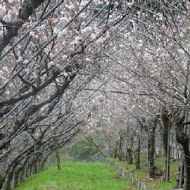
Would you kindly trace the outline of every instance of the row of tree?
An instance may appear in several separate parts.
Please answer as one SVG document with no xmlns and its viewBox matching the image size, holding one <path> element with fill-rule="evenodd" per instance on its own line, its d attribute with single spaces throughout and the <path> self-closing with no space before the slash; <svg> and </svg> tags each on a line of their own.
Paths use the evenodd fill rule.
<svg viewBox="0 0 190 190">
<path fill-rule="evenodd" d="M 107 79 L 103 79 L 94 92 L 80 94 L 84 88 L 94 77 L 98 77 L 99 72 L 107 65 L 104 58 L 100 59 L 105 45 L 109 43 L 110 33 L 109 28 L 115 25 L 123 19 L 122 14 L 118 12 L 117 8 L 122 2 L 117 3 L 110 9 L 111 4 L 102 4 L 98 9 L 99 1 L 90 1 L 50 0 L 44 1 L 32 0 L 34 1 L 26 0 L 23 1 L 15 0 L 1 2 L 0 7 L 2 11 L 0 14 L 0 61 L 0 136 L 0 189 L 7 190 L 14 188 L 24 179 L 43 168 L 48 156 L 55 152 L 58 159 L 59 157 L 57 149 L 61 147 L 80 131 L 80 126 L 83 126 L 85 118 L 80 116 L 83 107 L 103 85 L 107 83 Z"/>
<path fill-rule="evenodd" d="M 147 148 L 149 176 L 153 178 L 155 174 L 154 158 L 155 152 L 155 141 L 162 145 L 165 159 L 164 180 L 169 180 L 169 170 L 171 139 L 171 131 L 176 137 L 174 144 L 180 144 L 184 157 L 184 163 L 180 170 L 184 174 L 184 190 L 190 190 L 190 157 L 188 120 L 189 98 L 189 16 L 189 10 L 190 6 L 188 1 L 142 0 L 136 1 L 124 0 L 116 1 L 90 0 L 74 1 L 62 0 L 32 1 L 26 0 L 22 1 L 14 0 L 1 3 L 2 12 L 0 16 L 0 58 L 1 62 L 0 69 L 0 118 L 1 122 L 0 129 L 0 189 L 9 190 L 12 184 L 16 187 L 19 181 L 42 168 L 49 155 L 65 144 L 83 128 L 86 134 L 92 134 L 97 130 L 104 134 L 107 140 L 107 146 L 114 157 L 118 157 L 132 163 L 133 144 L 136 143 L 135 158 L 138 169 L 140 152 Z M 178 187 L 182 181 L 180 177 Z M 93 100 L 88 102 L 96 94 Z M 102 103 L 105 98 L 106 104 Z M 159 130 L 160 135 L 156 135 Z"/>
<path fill-rule="evenodd" d="M 190 189 L 190 150 L 189 111 L 190 99 L 189 66 L 190 62 L 189 45 L 189 18 L 190 14 L 189 9 L 190 5 L 188 1 L 152 1 L 152 5 L 149 1 L 142 1 L 140 7 L 136 1 L 129 8 L 128 18 L 122 21 L 118 30 L 113 28 L 113 37 L 111 43 L 112 48 L 108 48 L 104 54 L 110 61 L 109 68 L 104 74 L 110 76 L 111 81 L 105 90 L 101 90 L 101 96 L 106 97 L 105 104 L 97 104 L 96 108 L 93 115 L 89 121 L 92 127 L 89 130 L 89 135 L 93 135 L 93 131 L 98 131 L 105 135 L 107 139 L 106 143 L 113 155 L 121 160 L 127 160 L 130 164 L 135 157 L 136 167 L 139 168 L 140 152 L 146 152 L 148 163 L 148 173 L 151 178 L 155 178 L 155 155 L 161 154 L 164 158 L 163 181 L 169 181 L 170 177 L 170 158 L 180 158 L 181 162 L 179 168 L 179 174 L 176 187 L 181 188 L 184 182 L 183 188 L 186 190 Z"/>
</svg>

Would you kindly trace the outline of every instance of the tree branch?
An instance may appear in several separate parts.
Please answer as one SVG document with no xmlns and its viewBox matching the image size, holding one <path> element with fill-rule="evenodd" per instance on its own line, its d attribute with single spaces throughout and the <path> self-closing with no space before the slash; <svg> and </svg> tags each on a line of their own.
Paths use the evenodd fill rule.
<svg viewBox="0 0 190 190">
<path fill-rule="evenodd" d="M 4 24 L 6 28 L 5 32 L 0 36 L 0 55 L 3 50 L 10 42 L 14 36 L 17 36 L 18 32 L 18 31 L 22 26 L 34 12 L 37 7 L 41 5 L 44 1 L 45 0 L 24 0 L 23 4 L 22 2 L 22 7 L 20 8 L 18 16 L 16 20 L 17 21 L 9 22 L 4 22 Z"/>
</svg>

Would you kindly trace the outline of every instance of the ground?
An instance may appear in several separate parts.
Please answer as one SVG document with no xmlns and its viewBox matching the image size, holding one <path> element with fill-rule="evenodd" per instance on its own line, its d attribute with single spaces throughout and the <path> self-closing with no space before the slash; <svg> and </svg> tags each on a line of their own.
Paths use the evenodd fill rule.
<svg viewBox="0 0 190 190">
<path fill-rule="evenodd" d="M 38 174 L 34 175 L 29 179 L 21 184 L 16 190 L 51 190 L 49 189 L 56 190 L 127 190 L 131 183 L 128 181 L 123 179 L 119 176 L 114 168 L 107 163 L 103 163 L 69 162 L 63 162 L 61 166 L 62 170 L 59 172 L 55 166 L 51 166 L 42 171 Z"/>
</svg>

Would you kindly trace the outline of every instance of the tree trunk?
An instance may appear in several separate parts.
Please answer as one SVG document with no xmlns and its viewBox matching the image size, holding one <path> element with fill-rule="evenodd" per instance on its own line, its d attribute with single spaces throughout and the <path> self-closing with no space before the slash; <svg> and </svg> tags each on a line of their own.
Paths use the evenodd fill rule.
<svg viewBox="0 0 190 190">
<path fill-rule="evenodd" d="M 19 167 L 18 165 L 14 171 L 14 175 L 13 180 L 14 178 L 13 183 L 13 188 L 14 190 L 17 186 L 18 188 L 19 180 L 19 172 L 21 168 L 20 164 Z"/>
<path fill-rule="evenodd" d="M 37 159 L 36 162 L 35 162 L 33 167 L 34 169 L 34 171 L 33 171 L 35 175 L 37 172 Z"/>
<path fill-rule="evenodd" d="M 122 149 L 123 143 L 123 138 L 120 134 L 119 142 L 119 146 L 118 149 L 119 147 L 118 152 L 118 157 L 121 162 L 123 159 L 123 153 Z"/>
<path fill-rule="evenodd" d="M 126 154 L 126 160 L 129 164 L 133 164 L 133 156 L 132 155 L 133 151 L 132 153 L 133 142 L 133 138 L 128 139 L 130 140 L 129 143 L 128 147 L 127 145 Z"/>
<path fill-rule="evenodd" d="M 2 189 L 3 183 L 3 178 L 4 177 L 0 176 L 0 189 Z"/>
<path fill-rule="evenodd" d="M 180 186 L 181 188 L 184 183 L 184 165 L 182 162 L 181 164 L 178 168 L 178 176 L 176 182 L 177 180 L 177 183 L 175 187 L 177 190 L 178 188 L 179 190 Z"/>
<path fill-rule="evenodd" d="M 19 172 L 19 183 L 23 181 L 24 179 L 24 172 L 25 168 L 23 167 L 22 167 Z"/>
<path fill-rule="evenodd" d="M 153 125 L 151 125 L 148 131 L 148 170 L 149 176 L 150 178 L 154 178 L 155 172 L 154 160 L 155 146 L 155 136 L 156 122 L 153 122 Z"/>
<path fill-rule="evenodd" d="M 129 148 L 127 148 L 127 152 L 126 159 L 129 164 L 133 164 L 132 150 Z"/>
<path fill-rule="evenodd" d="M 163 144 L 164 160 L 163 179 L 164 182 L 168 182 L 170 179 L 170 127 L 171 123 L 168 117 L 168 115 L 166 111 L 165 109 L 165 111 L 162 115 L 162 120 L 163 124 L 161 125 L 162 127 L 162 132 Z"/>
<path fill-rule="evenodd" d="M 10 169 L 8 172 L 8 174 L 6 176 L 4 184 L 4 190 L 11 190 L 11 182 L 13 178 L 14 172 L 15 163 Z"/>
<path fill-rule="evenodd" d="M 135 152 L 134 156 L 135 154 L 135 161 L 136 169 L 140 169 L 140 147 L 141 149 L 140 144 L 140 138 L 138 142 L 138 146 L 135 151 Z"/>
<path fill-rule="evenodd" d="M 114 158 L 116 159 L 118 155 L 117 154 L 118 150 L 117 152 L 118 148 L 118 144 L 116 140 L 116 143 L 114 151 Z"/>
<path fill-rule="evenodd" d="M 183 122 L 184 122 L 184 118 L 182 118 L 177 122 L 175 123 L 176 127 L 176 138 L 177 142 L 181 144 L 183 148 L 184 156 L 184 190 L 190 190 L 190 156 L 189 143 L 189 139 L 188 134 L 184 131 L 184 127 Z"/>
<path fill-rule="evenodd" d="M 38 152 L 33 160 L 33 164 L 32 162 L 33 168 L 33 172 L 35 175 L 38 171 L 38 160 L 41 154 Z"/>
<path fill-rule="evenodd" d="M 184 159 L 185 160 L 184 165 L 184 190 L 190 190 L 190 158 L 189 143 L 189 137 L 186 142 L 186 143 L 183 144 L 184 156 L 185 156 Z"/>
<path fill-rule="evenodd" d="M 59 152 L 57 147 L 55 150 L 56 155 L 57 165 L 58 170 L 61 170 L 60 157 Z"/>
<path fill-rule="evenodd" d="M 24 162 L 20 163 L 21 164 L 21 168 L 20 166 L 18 177 L 19 175 L 18 182 L 18 183 L 22 182 L 24 179 L 24 173 L 27 161 L 28 161 L 28 158 L 24 158 L 26 159 L 22 161 Z"/>
<path fill-rule="evenodd" d="M 48 158 L 48 155 L 46 158 L 46 156 L 42 159 L 40 169 L 43 169 Z"/>
<path fill-rule="evenodd" d="M 58 143 L 56 138 L 54 138 L 54 144 L 56 157 L 56 161 L 57 167 L 59 171 L 61 170 L 60 157 L 58 147 Z"/>
</svg>

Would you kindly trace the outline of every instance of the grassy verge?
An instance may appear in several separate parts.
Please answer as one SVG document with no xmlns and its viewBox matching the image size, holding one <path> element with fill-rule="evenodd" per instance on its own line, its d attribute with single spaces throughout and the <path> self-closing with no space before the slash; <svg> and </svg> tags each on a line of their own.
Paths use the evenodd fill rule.
<svg viewBox="0 0 190 190">
<path fill-rule="evenodd" d="M 63 162 L 62 165 L 62 171 L 58 171 L 56 167 L 54 166 L 49 167 L 38 174 L 34 175 L 29 179 L 25 182 L 21 183 L 16 190 L 51 190 L 49 189 L 58 190 L 114 190 L 125 190 L 132 184 L 128 181 L 124 180 L 117 174 L 116 170 L 112 168 L 109 164 L 103 163 L 95 163 Z"/>
<path fill-rule="evenodd" d="M 155 161 L 156 173 L 156 177 L 153 179 L 148 177 L 147 172 L 147 166 L 146 157 L 142 156 L 141 159 L 141 169 L 137 170 L 134 164 L 128 164 L 127 162 L 123 162 L 116 160 L 115 161 L 125 168 L 125 169 L 133 175 L 136 179 L 145 183 L 148 188 L 148 189 L 155 190 L 173 190 L 175 186 L 176 182 L 177 173 L 178 169 L 178 161 L 173 161 L 171 162 L 170 171 L 171 175 L 170 178 L 170 182 L 161 182 L 162 170 L 164 165 L 163 158 L 156 158 Z"/>
</svg>

